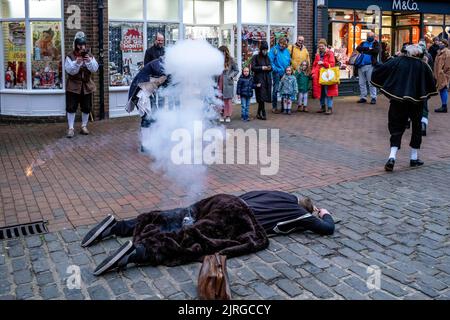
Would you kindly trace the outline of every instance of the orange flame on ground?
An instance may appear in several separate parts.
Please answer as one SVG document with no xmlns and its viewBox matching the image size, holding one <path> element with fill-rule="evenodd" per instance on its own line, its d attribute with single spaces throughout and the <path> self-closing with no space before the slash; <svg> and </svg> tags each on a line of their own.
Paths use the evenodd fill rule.
<svg viewBox="0 0 450 320">
<path fill-rule="evenodd" d="M 38 159 L 31 163 L 31 165 L 26 168 L 25 173 L 26 177 L 31 177 L 33 174 L 34 168 L 44 164 L 45 162 L 44 160 Z"/>
<path fill-rule="evenodd" d="M 29 166 L 28 166 L 26 170 L 25 171 L 26 177 L 29 177 L 33 175 L 33 164 Z"/>
</svg>

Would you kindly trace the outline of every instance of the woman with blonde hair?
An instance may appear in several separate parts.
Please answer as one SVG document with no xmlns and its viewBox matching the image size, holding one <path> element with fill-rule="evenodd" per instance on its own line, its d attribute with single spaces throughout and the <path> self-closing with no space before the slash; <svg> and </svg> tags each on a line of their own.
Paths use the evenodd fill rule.
<svg viewBox="0 0 450 320">
<path fill-rule="evenodd" d="M 338 88 L 337 84 L 331 85 L 321 85 L 319 81 L 321 68 L 329 68 L 335 66 L 335 59 L 334 54 L 331 50 L 327 48 L 327 41 L 324 39 L 320 39 L 318 45 L 318 51 L 315 56 L 312 69 L 313 89 L 313 97 L 320 100 L 321 108 L 317 113 L 324 113 L 328 115 L 332 114 L 333 102 L 333 97 L 338 95 Z"/>
<path fill-rule="evenodd" d="M 221 75 L 218 79 L 218 89 L 220 93 L 220 97 L 223 102 L 223 108 L 221 114 L 220 121 L 231 122 L 232 108 L 232 99 L 234 95 L 234 79 L 239 73 L 238 67 L 236 63 L 230 54 L 228 47 L 222 46 L 217 49 L 223 53 L 224 57 L 224 69 Z"/>
</svg>

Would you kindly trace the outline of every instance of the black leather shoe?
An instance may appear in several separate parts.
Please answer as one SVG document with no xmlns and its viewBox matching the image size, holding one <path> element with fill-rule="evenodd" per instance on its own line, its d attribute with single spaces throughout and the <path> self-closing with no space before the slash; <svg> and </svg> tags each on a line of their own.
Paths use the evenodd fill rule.
<svg viewBox="0 0 450 320">
<path fill-rule="evenodd" d="M 422 136 L 426 136 L 427 134 L 426 129 L 427 131 L 427 126 L 426 124 L 422 122 L 421 124 L 422 126 Z"/>
<path fill-rule="evenodd" d="M 365 103 L 368 101 L 366 99 L 362 98 L 358 100 L 357 103 Z"/>
<path fill-rule="evenodd" d="M 433 110 L 437 113 L 447 113 L 447 108 L 441 107 L 440 108 Z"/>
<path fill-rule="evenodd" d="M 393 158 L 389 158 L 385 165 L 385 170 L 389 172 L 392 172 L 394 168 L 395 163 L 395 159 Z"/>
<path fill-rule="evenodd" d="M 410 167 L 416 167 L 424 165 L 424 162 L 419 159 L 415 160 L 410 160 Z"/>
</svg>

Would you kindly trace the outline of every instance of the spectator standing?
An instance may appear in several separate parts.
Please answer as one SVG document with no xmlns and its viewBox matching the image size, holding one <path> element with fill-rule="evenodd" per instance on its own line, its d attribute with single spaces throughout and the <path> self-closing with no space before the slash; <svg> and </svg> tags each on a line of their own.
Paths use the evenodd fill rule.
<svg viewBox="0 0 450 320">
<path fill-rule="evenodd" d="M 360 93 L 360 98 L 357 103 L 367 103 L 367 82 L 369 86 L 370 95 L 371 99 L 371 104 L 376 104 L 377 95 L 377 91 L 376 87 L 371 84 L 371 77 L 374 67 L 377 63 L 380 50 L 379 42 L 375 39 L 375 35 L 373 32 L 369 32 L 367 37 L 367 41 L 362 42 L 356 49 L 363 56 L 357 66 L 358 70 Z"/>
<path fill-rule="evenodd" d="M 269 103 L 272 102 L 271 96 L 272 90 L 272 68 L 269 56 L 268 55 L 268 45 L 266 41 L 262 41 L 258 54 L 252 57 L 251 64 L 251 69 L 253 73 L 254 82 L 257 86 L 255 90 L 256 100 L 258 104 L 257 118 L 261 120 L 266 120 L 265 102 Z"/>
<path fill-rule="evenodd" d="M 436 57 L 434 68 L 434 76 L 437 82 L 437 89 L 439 90 L 442 106 L 439 108 L 435 109 L 435 112 L 442 113 L 447 113 L 448 92 L 450 81 L 450 51 L 448 48 L 448 41 L 444 39 L 441 42 L 440 48 Z"/>
<path fill-rule="evenodd" d="M 298 70 L 301 64 L 305 61 L 310 65 L 311 62 L 310 59 L 309 53 L 307 49 L 304 45 L 304 37 L 302 36 L 298 36 L 297 41 L 295 44 L 289 46 L 288 49 L 290 53 L 291 57 L 291 65 L 293 69 L 294 70 Z"/>
<path fill-rule="evenodd" d="M 287 51 L 287 41 L 285 37 L 281 37 L 276 45 L 270 50 L 269 55 L 272 67 L 273 84 L 272 99 L 272 113 L 279 113 L 277 106 L 278 97 L 279 83 L 281 78 L 284 74 L 286 69 L 291 63 L 291 59 L 290 54 L 288 49 Z"/>
</svg>

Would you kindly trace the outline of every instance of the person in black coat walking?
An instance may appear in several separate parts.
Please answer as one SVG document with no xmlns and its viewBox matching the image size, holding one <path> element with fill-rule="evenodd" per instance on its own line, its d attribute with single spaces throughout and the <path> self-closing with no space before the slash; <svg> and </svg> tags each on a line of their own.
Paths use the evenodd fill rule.
<svg viewBox="0 0 450 320">
<path fill-rule="evenodd" d="M 257 87 L 255 90 L 256 95 L 256 99 L 258 106 L 257 118 L 262 120 L 266 120 L 265 103 L 272 103 L 272 69 L 270 60 L 268 56 L 268 45 L 266 41 L 262 41 L 260 47 L 259 54 L 254 56 L 253 57 L 251 63 L 251 69 L 253 73 L 253 80 Z"/>
</svg>

